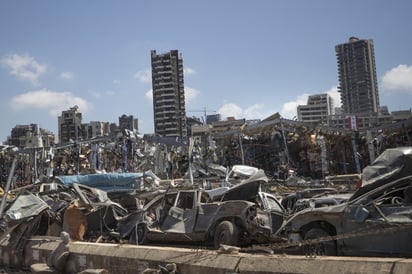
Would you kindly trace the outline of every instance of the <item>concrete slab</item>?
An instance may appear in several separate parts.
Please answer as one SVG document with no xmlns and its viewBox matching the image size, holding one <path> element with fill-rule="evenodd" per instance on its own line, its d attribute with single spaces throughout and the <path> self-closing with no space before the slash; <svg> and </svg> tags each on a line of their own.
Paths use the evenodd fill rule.
<svg viewBox="0 0 412 274">
<path fill-rule="evenodd" d="M 412 273 L 412 259 L 394 258 L 331 257 L 323 256 L 312 258 L 300 256 L 273 254 L 248 254 L 244 253 L 234 254 L 219 253 L 210 250 L 148 246 L 138 246 L 123 244 L 109 244 L 78 242 L 70 242 L 70 254 L 67 265 L 68 272 L 77 273 L 81 271 L 106 270 L 110 273 L 140 273 L 149 268 L 159 269 L 159 265 L 164 266 L 171 263 L 176 263 L 179 273 L 222 274 L 240 273 L 244 274 L 283 273 L 295 273 L 302 274 L 306 273 L 323 274 L 335 273 L 362 274 L 407 274 Z M 40 239 L 30 239 L 24 251 L 24 256 L 18 257 L 8 246 L 0 246 L 0 266 L 19 266 L 23 269 L 30 269 L 30 265 L 36 263 L 45 263 L 52 250 L 58 245 L 59 241 Z"/>
<path fill-rule="evenodd" d="M 289 256 L 269 255 L 267 256 L 255 255 L 253 256 L 245 256 L 241 258 L 239 265 L 239 273 L 245 274 L 270 273 L 300 273 L 298 274 L 308 273 L 325 274 L 334 273 L 379 274 L 391 274 L 395 263 L 399 259 L 389 258 L 364 258 L 342 257 L 334 257 L 322 256 L 314 258 L 309 258 L 301 256 Z"/>
<path fill-rule="evenodd" d="M 86 268 L 103 268 L 112 270 L 115 273 L 138 273 L 147 268 L 156 268 L 160 265 L 163 266 L 168 263 L 177 263 L 180 273 L 192 273 L 207 274 L 211 273 L 220 274 L 225 274 L 234 272 L 239 262 L 238 256 L 230 256 L 226 254 L 217 254 L 216 252 L 207 250 L 195 250 L 180 248 L 163 247 L 141 246 L 128 245 L 98 244 L 77 242 L 70 245 L 71 258 L 74 268 L 81 269 Z"/>
<path fill-rule="evenodd" d="M 408 274 L 412 273 L 412 259 L 401 259 L 396 262 L 392 273 L 395 274 Z"/>
</svg>

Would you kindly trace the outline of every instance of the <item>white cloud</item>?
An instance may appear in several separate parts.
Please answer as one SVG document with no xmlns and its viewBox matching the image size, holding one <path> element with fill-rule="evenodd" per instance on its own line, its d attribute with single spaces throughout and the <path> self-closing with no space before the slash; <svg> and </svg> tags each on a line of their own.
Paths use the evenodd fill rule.
<svg viewBox="0 0 412 274">
<path fill-rule="evenodd" d="M 282 109 L 280 112 L 281 116 L 284 118 L 288 119 L 292 119 L 297 116 L 297 109 L 298 105 L 306 105 L 307 103 L 307 99 L 309 95 L 310 94 L 302 94 L 297 97 L 295 101 L 290 101 L 283 104 Z"/>
<path fill-rule="evenodd" d="M 408 93 L 412 95 L 412 66 L 409 66 L 401 64 L 396 67 L 386 72 L 382 78 L 382 85 L 383 91 L 390 92 Z"/>
<path fill-rule="evenodd" d="M 96 99 L 100 99 L 104 97 L 105 96 L 112 96 L 116 94 L 115 92 L 116 91 L 108 90 L 103 92 L 89 91 L 89 93 Z"/>
<path fill-rule="evenodd" d="M 341 107 L 340 92 L 339 94 L 338 89 L 336 85 L 326 92 L 329 96 L 331 96 L 333 100 L 333 106 L 336 107 Z"/>
<path fill-rule="evenodd" d="M 92 91 L 89 92 L 92 96 L 93 97 L 96 99 L 101 99 L 102 98 L 102 94 L 98 92 Z"/>
<path fill-rule="evenodd" d="M 18 111 L 33 109 L 48 110 L 51 116 L 55 117 L 61 114 L 62 111 L 70 108 L 77 105 L 82 112 L 86 112 L 93 106 L 81 97 L 77 97 L 70 92 L 58 92 L 45 89 L 35 91 L 30 91 L 26 93 L 13 97 L 9 103 L 9 104 L 13 110 Z"/>
<path fill-rule="evenodd" d="M 241 107 L 234 103 L 227 103 L 220 107 L 217 112 L 220 114 L 222 120 L 224 120 L 228 117 L 234 117 L 237 119 L 243 119 L 241 118 L 250 119 L 263 119 L 273 114 L 273 112 L 269 111 L 266 109 L 264 109 L 264 105 L 260 104 L 254 104 L 243 109 Z"/>
<path fill-rule="evenodd" d="M 61 78 L 67 80 L 72 80 L 73 78 L 73 74 L 70 72 L 62 72 L 60 75 Z"/>
<path fill-rule="evenodd" d="M 262 119 L 270 115 L 271 114 L 262 114 L 261 111 L 263 109 L 263 105 L 261 104 L 254 104 L 254 105 L 247 107 L 243 112 L 244 118 L 249 119 Z"/>
<path fill-rule="evenodd" d="M 133 77 L 133 78 L 138 80 L 142 82 L 151 82 L 152 78 L 151 74 L 151 70 L 149 69 L 144 69 L 146 70 L 141 70 L 135 73 Z"/>
<path fill-rule="evenodd" d="M 184 69 L 184 73 L 185 77 L 187 75 L 192 75 L 196 73 L 197 72 L 193 69 L 189 67 L 185 67 Z"/>
<path fill-rule="evenodd" d="M 193 88 L 189 87 L 185 87 L 185 99 L 186 103 L 189 103 L 196 99 L 197 97 L 200 93 L 201 92 Z"/>
<path fill-rule="evenodd" d="M 5 57 L 0 60 L 0 63 L 10 69 L 10 73 L 18 78 L 18 79 L 28 81 L 35 85 L 39 84 L 38 78 L 47 71 L 47 65 L 43 64 L 39 64 L 34 58 L 28 55 L 23 55 L 13 54 Z"/>
<path fill-rule="evenodd" d="M 153 101 L 153 90 L 151 89 L 149 90 L 145 93 L 145 95 L 146 99 L 150 101 Z"/>
<path fill-rule="evenodd" d="M 243 118 L 243 113 L 242 108 L 237 105 L 233 103 L 227 103 L 218 109 L 217 113 L 219 113 L 221 117 L 222 120 L 224 120 L 228 117 L 234 117 L 238 119 Z"/>
<path fill-rule="evenodd" d="M 109 96 L 113 96 L 117 93 L 116 92 L 111 90 L 108 90 L 104 92 L 104 95 Z"/>
</svg>

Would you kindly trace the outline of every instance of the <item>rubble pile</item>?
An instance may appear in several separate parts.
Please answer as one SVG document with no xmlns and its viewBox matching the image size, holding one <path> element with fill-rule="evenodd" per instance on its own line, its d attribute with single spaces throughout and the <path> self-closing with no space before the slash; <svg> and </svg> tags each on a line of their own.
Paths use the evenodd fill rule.
<svg viewBox="0 0 412 274">
<path fill-rule="evenodd" d="M 63 175 L 87 174 L 105 172 L 140 172 L 151 169 L 160 179 L 175 179 L 187 176 L 190 169 L 195 178 L 210 176 L 209 164 L 217 164 L 228 168 L 238 164 L 253 166 L 264 170 L 269 178 L 284 180 L 293 173 L 305 178 L 323 179 L 327 176 L 358 173 L 387 148 L 411 145 L 412 127 L 412 120 L 392 124 L 360 132 L 317 126 L 310 126 L 305 123 L 283 119 L 276 119 L 249 125 L 244 125 L 238 130 L 229 130 L 214 134 L 208 133 L 203 137 L 194 136 L 187 138 L 162 137 L 151 135 L 142 135 L 128 131 L 113 135 L 93 138 L 89 140 L 81 140 L 48 148 L 44 147 L 22 148 L 4 145 L 0 146 L 0 178 L 2 183 L 6 182 L 12 160 L 17 158 L 17 165 L 13 185 L 17 187 L 36 182 L 43 176 L 49 177 Z"/>
<path fill-rule="evenodd" d="M 355 254 L 365 245 L 348 252 L 338 239 L 349 236 L 340 234 L 336 216 L 328 218 L 333 213 L 342 218 L 341 210 L 346 206 L 347 221 L 355 220 L 360 229 L 363 223 L 376 222 L 376 233 L 392 232 L 396 228 L 403 229 L 410 226 L 409 194 L 411 187 L 411 146 L 385 150 L 362 174 L 324 176 L 320 179 L 302 177 L 292 166 L 296 143 L 305 141 L 310 143 L 305 155 L 317 155 L 322 158 L 332 152 L 326 148 L 333 145 L 326 135 L 318 136 L 306 135 L 290 142 L 282 137 L 283 133 L 275 132 L 270 138 L 270 142 L 279 146 L 278 154 L 265 149 L 281 161 L 272 177 L 267 176 L 268 171 L 251 165 L 238 164 L 260 149 L 254 150 L 246 145 L 253 139 L 244 135 L 236 145 L 233 137 L 217 140 L 214 147 L 204 146 L 191 140 L 185 140 L 161 138 L 130 138 L 120 141 L 107 138 L 76 143 L 50 149 L 19 150 L 5 145 L 2 149 L 1 160 L 3 167 L 3 187 L 0 192 L 0 245 L 10 247 L 15 258 L 24 258 L 24 250 L 30 238 L 35 236 L 58 237 L 63 232 L 67 233 L 72 241 L 86 241 L 98 243 L 120 243 L 145 244 L 149 242 L 166 243 L 201 243 L 219 248 L 221 244 L 231 246 L 267 245 L 271 244 L 300 245 L 302 241 L 319 244 L 326 254 Z M 233 158 L 224 158 L 232 165 L 224 166 L 219 164 L 219 149 L 229 150 L 229 143 Z M 408 247 L 402 246 L 394 256 L 410 255 Z M 388 227 L 380 227 L 383 219 Z M 401 236 L 407 242 L 409 234 Z M 325 242 L 324 237 L 332 237 L 333 241 L 329 239 Z M 284 144 L 284 140 L 288 141 L 287 150 Z M 382 246 L 386 248 L 387 243 L 383 241 Z M 9 175 L 4 174 L 9 167 Z M 348 235 L 354 234 L 349 230 Z"/>
<path fill-rule="evenodd" d="M 264 169 L 268 176 L 285 180 L 288 170 L 293 170 L 303 177 L 315 179 L 322 179 L 326 176 L 360 173 L 363 168 L 372 163 L 385 149 L 412 145 L 412 119 L 361 131 L 352 131 L 330 127 L 309 125 L 301 122 L 283 119 L 272 119 L 248 126 L 242 129 L 229 131 L 214 135 L 216 154 L 220 164 L 227 166 L 240 163 Z"/>
</svg>

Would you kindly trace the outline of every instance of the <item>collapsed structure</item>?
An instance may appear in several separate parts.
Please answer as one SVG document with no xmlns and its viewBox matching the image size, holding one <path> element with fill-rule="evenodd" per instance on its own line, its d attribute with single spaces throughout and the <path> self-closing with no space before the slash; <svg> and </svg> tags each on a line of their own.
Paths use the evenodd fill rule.
<svg viewBox="0 0 412 274">
<path fill-rule="evenodd" d="M 151 170 L 162 179 L 180 178 L 187 174 L 191 165 L 195 177 L 205 175 L 208 171 L 208 165 L 212 163 L 230 167 L 236 164 L 249 165 L 263 169 L 269 178 L 284 179 L 290 174 L 291 170 L 296 174 L 314 179 L 322 179 L 326 176 L 360 173 L 363 167 L 369 164 L 382 152 L 387 148 L 411 145 L 412 127 L 412 119 L 405 120 L 362 131 L 353 131 L 321 126 L 313 126 L 307 123 L 284 119 L 276 115 L 257 123 L 236 125 L 225 125 L 224 130 L 214 131 L 209 129 L 193 132 L 191 138 L 160 137 L 152 135 L 141 135 L 127 130 L 122 133 L 48 147 L 22 149 L 12 146 L 2 146 L 0 157 L 1 183 L 6 182 L 13 159 L 17 159 L 16 170 L 13 182 L 17 187 L 32 183 L 44 177 L 102 172 L 138 172 Z"/>
</svg>

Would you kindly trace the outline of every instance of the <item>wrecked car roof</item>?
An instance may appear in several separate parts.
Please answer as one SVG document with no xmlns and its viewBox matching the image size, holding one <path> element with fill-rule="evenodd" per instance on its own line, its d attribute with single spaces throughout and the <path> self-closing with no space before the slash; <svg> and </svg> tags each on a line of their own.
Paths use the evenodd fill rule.
<svg viewBox="0 0 412 274">
<path fill-rule="evenodd" d="M 262 182 L 266 182 L 267 177 L 263 174 L 256 174 L 241 183 L 237 184 L 230 188 L 218 188 L 222 190 L 222 193 L 218 194 L 211 198 L 216 201 L 217 200 L 227 201 L 230 200 L 248 200 L 246 201 L 254 200 L 260 191 Z"/>
<path fill-rule="evenodd" d="M 389 182 L 401 178 L 412 175 L 412 147 L 400 147 L 394 148 L 387 149 L 370 165 L 364 168 L 362 174 L 362 185 L 360 189 L 358 189 L 351 198 L 351 200 L 371 190 L 380 186 L 384 185 Z"/>
<path fill-rule="evenodd" d="M 362 186 L 366 185 L 371 184 L 380 180 L 400 178 L 412 174 L 412 147 L 402 147 L 400 148 L 394 148 L 385 150 L 372 164 L 364 168 L 362 176 L 363 178 Z"/>
<path fill-rule="evenodd" d="M 258 181 L 254 181 L 250 182 L 245 182 L 238 185 L 226 191 L 221 199 L 222 201 L 233 200 L 244 200 L 249 201 L 255 199 L 257 195 L 260 190 L 260 182 Z"/>
</svg>

